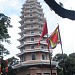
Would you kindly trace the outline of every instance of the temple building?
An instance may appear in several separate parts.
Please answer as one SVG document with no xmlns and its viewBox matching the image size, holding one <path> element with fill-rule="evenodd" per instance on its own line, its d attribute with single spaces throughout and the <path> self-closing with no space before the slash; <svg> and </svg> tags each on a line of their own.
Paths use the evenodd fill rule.
<svg viewBox="0 0 75 75">
<path fill-rule="evenodd" d="M 51 69 L 52 71 L 52 75 L 57 75 L 56 64 L 56 62 L 55 61 L 51 61 L 51 68 L 50 65 L 49 52 L 47 48 L 46 38 L 48 37 L 44 36 L 40 43 L 39 47 L 38 44 L 38 42 L 40 38 L 42 31 L 44 23 L 46 19 L 45 17 L 44 19 L 44 15 L 42 7 L 40 4 L 41 3 L 36 0 L 26 0 L 24 4 L 23 5 L 21 13 L 22 15 L 20 16 L 21 20 L 20 22 L 21 26 L 19 27 L 21 31 L 21 32 L 18 34 L 22 37 L 18 39 L 20 43 L 20 46 L 18 46 L 18 49 L 20 49 L 20 53 L 17 54 L 17 55 L 20 59 L 20 63 L 14 66 L 14 68 L 16 71 L 16 75 L 51 75 Z"/>
</svg>

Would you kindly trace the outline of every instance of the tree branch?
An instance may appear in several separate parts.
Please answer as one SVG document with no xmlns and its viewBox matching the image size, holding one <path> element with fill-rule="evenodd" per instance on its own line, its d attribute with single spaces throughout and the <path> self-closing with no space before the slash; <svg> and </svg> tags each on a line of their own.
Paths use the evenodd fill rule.
<svg viewBox="0 0 75 75">
<path fill-rule="evenodd" d="M 75 20 L 75 11 L 73 10 L 69 10 L 62 7 L 58 4 L 57 4 L 55 0 L 44 0 L 52 10 L 54 10 L 56 14 L 57 14 L 61 17 L 63 18 L 67 18 L 73 20 Z"/>
</svg>

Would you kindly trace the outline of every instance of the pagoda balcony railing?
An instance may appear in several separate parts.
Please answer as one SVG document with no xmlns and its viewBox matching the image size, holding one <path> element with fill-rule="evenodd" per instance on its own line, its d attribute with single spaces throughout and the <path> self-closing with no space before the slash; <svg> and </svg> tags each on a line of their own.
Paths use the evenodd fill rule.
<svg viewBox="0 0 75 75">
<path fill-rule="evenodd" d="M 20 53 L 17 54 L 17 56 L 19 56 L 29 52 L 31 53 L 34 52 L 47 52 L 48 53 L 49 52 L 48 49 L 46 49 L 37 48 L 33 49 L 26 49 Z"/>
<path fill-rule="evenodd" d="M 42 11 L 38 11 L 38 9 L 33 9 L 32 11 L 30 10 L 24 10 L 24 14 L 33 13 L 37 12 L 38 13 L 43 14 Z M 40 8 L 40 10 L 41 10 L 41 9 Z"/>
<path fill-rule="evenodd" d="M 28 2 L 26 1 L 25 7 L 27 4 L 27 6 L 30 5 L 34 5 L 34 2 Z"/>
<path fill-rule="evenodd" d="M 26 5 L 25 9 L 30 9 L 28 10 L 33 9 L 35 9 L 35 5 L 34 5 L 31 7 L 28 6 L 28 8 Z"/>
<path fill-rule="evenodd" d="M 21 20 L 30 19 L 38 18 L 43 20 L 45 18 L 43 16 L 35 15 L 29 16 L 25 16 L 24 18 L 24 14 L 21 16 L 19 16 L 23 19 Z"/>
<path fill-rule="evenodd" d="M 25 14 L 32 13 L 36 13 L 37 11 L 38 14 L 45 15 L 43 13 L 38 11 L 39 10 L 34 9 L 33 11 L 28 10 L 26 11 L 21 11 L 23 17 Z"/>
<path fill-rule="evenodd" d="M 43 25 L 45 23 L 38 21 L 31 21 L 33 22 L 29 21 L 25 21 L 19 28 L 23 28 L 26 24 L 34 24 L 35 23 L 39 25 Z"/>
<path fill-rule="evenodd" d="M 24 39 L 24 38 L 33 36 L 33 37 L 37 36 L 41 36 L 41 34 L 39 33 L 35 33 L 33 34 L 25 34 L 20 38 L 17 40 L 20 41 Z M 46 35 L 43 37 L 48 37 Z"/>
<path fill-rule="evenodd" d="M 38 33 L 34 34 L 36 33 L 32 34 L 26 34 L 24 35 L 20 38 L 17 40 L 20 41 L 22 40 L 26 37 L 36 36 L 40 36 L 42 35 Z"/>
<path fill-rule="evenodd" d="M 19 34 L 23 34 L 28 31 L 34 30 L 38 29 L 36 30 L 40 30 L 42 29 L 37 27 L 31 28 L 32 27 L 28 28 L 24 28 Z"/>
<path fill-rule="evenodd" d="M 14 66 L 13 65 L 13 69 L 18 68 L 25 66 L 37 65 L 41 65 L 45 64 L 46 65 L 50 65 L 50 60 L 44 60 L 38 59 L 40 60 L 30 60 L 22 62 L 21 62 L 18 64 Z M 58 65 L 58 62 L 54 61 L 51 61 L 51 65 L 55 66 L 54 67 L 55 70 Z"/>
<path fill-rule="evenodd" d="M 21 44 L 21 45 L 17 47 L 19 49 L 25 46 L 26 45 L 31 45 L 29 44 L 35 45 L 33 44 L 38 44 L 38 41 L 27 41 L 25 42 L 23 43 L 25 44 Z M 39 43 L 47 45 L 48 44 L 44 41 L 42 41 Z"/>
</svg>

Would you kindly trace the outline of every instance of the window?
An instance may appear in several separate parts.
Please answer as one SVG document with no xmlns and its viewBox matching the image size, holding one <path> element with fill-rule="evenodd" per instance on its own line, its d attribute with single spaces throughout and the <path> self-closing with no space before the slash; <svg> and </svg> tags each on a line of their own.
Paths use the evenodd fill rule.
<svg viewBox="0 0 75 75">
<path fill-rule="evenodd" d="M 31 74 L 26 74 L 29 75 Z"/>
<path fill-rule="evenodd" d="M 39 34 L 41 34 L 41 31 L 39 31 Z"/>
<path fill-rule="evenodd" d="M 34 39 L 35 38 L 31 37 L 31 41 L 34 41 Z"/>
<path fill-rule="evenodd" d="M 33 46 L 32 44 L 31 49 L 34 49 L 34 45 Z"/>
<path fill-rule="evenodd" d="M 32 60 L 36 60 L 36 54 L 34 53 L 32 53 Z"/>
<path fill-rule="evenodd" d="M 37 20 L 40 21 L 40 19 Z"/>
<path fill-rule="evenodd" d="M 29 15 L 32 16 L 32 14 Z"/>
<path fill-rule="evenodd" d="M 0 52 L 0 55 L 2 55 L 2 52 Z"/>
<path fill-rule="evenodd" d="M 32 7 L 31 5 L 30 7 Z"/>
<path fill-rule="evenodd" d="M 31 34 L 35 33 L 33 32 L 35 31 L 31 31 Z"/>
<path fill-rule="evenodd" d="M 40 29 L 40 24 L 39 27 Z"/>
<path fill-rule="evenodd" d="M 46 60 L 46 54 L 44 52 L 42 55 L 42 59 L 45 60 Z"/>
<path fill-rule="evenodd" d="M 44 73 L 44 75 L 50 75 L 50 73 Z"/>
<path fill-rule="evenodd" d="M 32 11 L 32 10 L 33 9 L 29 10 Z"/>
<path fill-rule="evenodd" d="M 41 73 L 37 73 L 37 75 L 43 75 Z"/>
<path fill-rule="evenodd" d="M 25 24 L 24 28 L 28 27 L 26 26 Z"/>
<path fill-rule="evenodd" d="M 26 23 L 26 20 L 23 22 Z"/>
<path fill-rule="evenodd" d="M 33 21 L 33 19 L 30 19 L 30 21 Z"/>
<path fill-rule="evenodd" d="M 25 55 L 21 56 L 21 62 L 24 62 L 25 60 Z"/>
<path fill-rule="evenodd" d="M 43 46 L 42 44 L 41 49 L 44 49 L 44 45 Z"/>
<path fill-rule="evenodd" d="M 31 25 L 31 29 L 33 26 L 34 25 Z"/>
<path fill-rule="evenodd" d="M 56 73 L 52 73 L 52 75 L 56 75 Z"/>
</svg>

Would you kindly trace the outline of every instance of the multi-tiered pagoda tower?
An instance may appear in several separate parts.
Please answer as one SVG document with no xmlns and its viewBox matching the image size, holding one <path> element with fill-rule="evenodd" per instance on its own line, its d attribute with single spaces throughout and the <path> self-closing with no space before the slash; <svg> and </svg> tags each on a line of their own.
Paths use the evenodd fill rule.
<svg viewBox="0 0 75 75">
<path fill-rule="evenodd" d="M 16 71 L 16 75 L 50 75 L 51 71 L 50 72 L 50 68 L 49 53 L 47 48 L 46 37 L 44 37 L 40 43 L 39 47 L 38 44 L 38 42 L 40 38 L 42 31 L 43 26 L 46 19 L 45 20 L 44 15 L 42 7 L 40 4 L 41 3 L 36 0 L 27 0 L 23 5 L 21 13 L 23 14 L 20 16 L 21 20 L 20 22 L 21 26 L 19 27 L 21 30 L 21 32 L 19 33 L 21 37 L 22 38 L 18 39 L 21 45 L 17 47 L 20 49 L 20 53 L 16 55 L 20 58 L 20 63 L 18 65 L 14 66 L 14 68 Z M 55 69 L 56 63 L 54 61 L 51 63 L 52 67 L 52 71 L 53 75 L 57 75 L 56 68 Z"/>
</svg>

